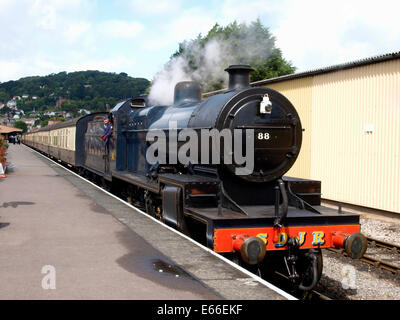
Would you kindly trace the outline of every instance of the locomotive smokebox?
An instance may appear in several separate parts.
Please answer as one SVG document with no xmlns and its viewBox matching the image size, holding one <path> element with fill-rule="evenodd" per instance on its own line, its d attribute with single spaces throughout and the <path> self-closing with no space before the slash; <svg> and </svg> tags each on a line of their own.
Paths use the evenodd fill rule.
<svg viewBox="0 0 400 320">
<path fill-rule="evenodd" d="M 180 82 L 176 84 L 174 92 L 174 104 L 192 103 L 197 102 L 201 100 L 201 87 L 199 83 L 192 81 L 183 81 L 185 82 Z"/>
<path fill-rule="evenodd" d="M 255 70 L 248 65 L 232 65 L 225 69 L 229 74 L 229 85 L 228 90 L 240 90 L 246 88 L 250 86 L 250 73 Z"/>
</svg>

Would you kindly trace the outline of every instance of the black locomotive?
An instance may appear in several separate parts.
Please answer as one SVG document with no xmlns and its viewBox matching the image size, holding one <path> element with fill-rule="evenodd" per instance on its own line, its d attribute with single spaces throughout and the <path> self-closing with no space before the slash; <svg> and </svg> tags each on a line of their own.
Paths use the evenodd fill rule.
<svg viewBox="0 0 400 320">
<path fill-rule="evenodd" d="M 225 69 L 229 74 L 229 88 L 225 91 L 202 101 L 200 86 L 194 82 L 181 82 L 176 85 L 173 104 L 168 106 L 151 105 L 145 95 L 119 102 L 108 115 L 113 121 L 113 135 L 106 149 L 102 140 L 102 119 L 105 114 L 94 114 L 60 125 L 56 129 L 71 126 L 75 128 L 75 159 L 66 161 L 62 156 L 62 151 L 58 151 L 58 159 L 68 163 L 84 174 L 93 175 L 134 204 L 144 208 L 147 213 L 192 237 L 215 251 L 230 257 L 239 263 L 263 276 L 279 268 L 302 290 L 308 290 L 315 286 L 322 273 L 322 259 L 321 248 L 332 247 L 343 247 L 351 258 L 360 258 L 366 250 L 366 239 L 360 232 L 359 216 L 354 214 L 340 214 L 333 210 L 321 206 L 321 183 L 317 181 L 293 178 L 283 176 L 294 164 L 300 151 L 302 139 L 302 128 L 300 118 L 291 102 L 277 91 L 263 87 L 250 87 L 249 76 L 252 70 L 249 66 L 237 65 Z M 30 135 L 45 135 L 55 129 L 49 127 L 24 136 L 24 142 L 46 153 L 51 154 L 43 139 L 30 137 Z"/>
</svg>

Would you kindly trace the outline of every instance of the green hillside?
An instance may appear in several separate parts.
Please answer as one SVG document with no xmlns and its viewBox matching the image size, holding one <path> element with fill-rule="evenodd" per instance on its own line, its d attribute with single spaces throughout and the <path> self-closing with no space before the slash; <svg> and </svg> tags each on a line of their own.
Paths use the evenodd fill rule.
<svg viewBox="0 0 400 320">
<path fill-rule="evenodd" d="M 133 78 L 124 73 L 119 74 L 96 71 L 81 71 L 72 73 L 62 72 L 45 76 L 35 76 L 22 78 L 16 81 L 11 81 L 0 83 L 0 102 L 5 104 L 16 95 L 22 98 L 17 100 L 18 109 L 22 109 L 26 113 L 34 110 L 38 111 L 42 111 L 51 109 L 54 110 L 57 103 L 60 110 L 75 112 L 80 109 L 86 109 L 92 111 L 103 111 L 115 105 L 119 100 L 144 93 L 150 83 L 147 79 L 141 78 Z"/>
</svg>

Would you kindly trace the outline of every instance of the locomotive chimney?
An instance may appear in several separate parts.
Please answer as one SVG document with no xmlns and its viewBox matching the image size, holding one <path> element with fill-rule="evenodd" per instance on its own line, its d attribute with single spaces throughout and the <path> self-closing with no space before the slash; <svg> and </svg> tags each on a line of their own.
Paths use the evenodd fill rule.
<svg viewBox="0 0 400 320">
<path fill-rule="evenodd" d="M 228 90 L 238 90 L 243 89 L 250 86 L 250 73 L 255 70 L 253 69 L 248 65 L 232 65 L 225 69 L 229 74 L 229 85 Z"/>
<path fill-rule="evenodd" d="M 183 81 L 185 82 L 180 82 L 176 84 L 174 92 L 174 105 L 179 104 L 192 102 L 196 102 L 201 100 L 201 87 L 199 83 L 192 81 Z"/>
</svg>

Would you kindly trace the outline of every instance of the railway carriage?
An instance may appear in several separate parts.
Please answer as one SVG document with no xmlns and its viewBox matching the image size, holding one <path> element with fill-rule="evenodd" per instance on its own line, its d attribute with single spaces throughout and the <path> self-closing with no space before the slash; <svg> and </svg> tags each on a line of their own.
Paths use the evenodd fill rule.
<svg viewBox="0 0 400 320">
<path fill-rule="evenodd" d="M 94 113 L 79 118 L 57 123 L 53 125 L 44 127 L 32 132 L 23 135 L 22 139 L 23 143 L 40 151 L 58 160 L 75 167 L 83 167 L 87 164 L 90 169 L 92 163 L 85 163 L 86 159 L 83 155 L 85 154 L 85 141 L 82 137 L 82 133 L 86 132 L 88 123 L 96 122 L 102 122 L 103 117 L 107 115 L 107 113 Z M 102 148 L 100 140 L 98 144 Z M 99 136 L 98 139 L 101 140 Z"/>
<path fill-rule="evenodd" d="M 367 240 L 360 232 L 359 215 L 340 212 L 321 206 L 321 183 L 317 181 L 285 177 L 284 175 L 295 162 L 301 148 L 302 130 L 300 118 L 291 102 L 278 92 L 268 88 L 249 86 L 251 68 L 247 66 L 231 66 L 225 70 L 229 73 L 229 89 L 202 101 L 200 85 L 193 82 L 178 83 L 175 89 L 174 104 L 167 106 L 151 105 L 145 95 L 119 102 L 108 115 L 113 121 L 113 135 L 108 149 L 104 149 L 102 119 L 105 113 L 93 114 L 24 135 L 24 143 L 75 167 L 81 173 L 90 172 L 105 181 L 118 193 L 136 205 L 143 207 L 149 214 L 192 237 L 217 252 L 226 255 L 246 267 L 264 276 L 278 269 L 287 274 L 298 289 L 309 290 L 314 287 L 322 273 L 322 248 L 343 247 L 351 258 L 359 258 L 366 252 Z M 252 165 L 242 161 L 244 150 L 254 156 Z M 188 147 L 191 137 L 198 139 Z M 151 154 L 157 161 L 148 159 Z"/>
</svg>

